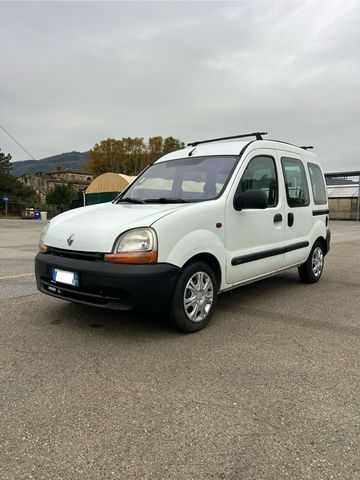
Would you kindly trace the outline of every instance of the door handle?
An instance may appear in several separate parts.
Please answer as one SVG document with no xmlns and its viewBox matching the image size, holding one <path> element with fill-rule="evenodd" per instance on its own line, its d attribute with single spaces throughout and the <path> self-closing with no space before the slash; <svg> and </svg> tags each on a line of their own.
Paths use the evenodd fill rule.
<svg viewBox="0 0 360 480">
<path fill-rule="evenodd" d="M 277 223 L 282 221 L 283 219 L 281 214 L 276 214 L 274 217 L 274 223 Z"/>
<path fill-rule="evenodd" d="M 288 213 L 288 226 L 291 227 L 293 226 L 294 222 L 294 214 L 292 213 Z"/>
</svg>

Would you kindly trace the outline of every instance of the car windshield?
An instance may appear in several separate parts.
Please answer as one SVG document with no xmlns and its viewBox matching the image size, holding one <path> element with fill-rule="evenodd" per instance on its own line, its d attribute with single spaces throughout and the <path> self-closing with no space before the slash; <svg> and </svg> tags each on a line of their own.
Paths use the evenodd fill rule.
<svg viewBox="0 0 360 480">
<path fill-rule="evenodd" d="M 131 185 L 124 195 L 118 198 L 115 202 L 152 203 L 176 203 L 204 201 L 213 199 L 220 195 L 225 187 L 231 173 L 238 158 L 237 156 L 208 156 L 206 157 L 197 157 L 180 159 L 157 163 L 154 164 L 144 171 Z"/>
</svg>

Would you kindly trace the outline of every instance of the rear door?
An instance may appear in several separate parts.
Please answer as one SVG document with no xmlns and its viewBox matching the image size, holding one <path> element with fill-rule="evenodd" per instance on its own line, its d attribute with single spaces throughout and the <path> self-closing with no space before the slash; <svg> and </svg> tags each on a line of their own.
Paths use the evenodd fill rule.
<svg viewBox="0 0 360 480">
<path fill-rule="evenodd" d="M 300 156 L 296 154 L 287 152 L 280 152 L 282 170 L 285 183 L 285 191 L 286 195 L 285 204 L 285 246 L 284 267 L 299 264 L 305 261 L 309 253 L 312 224 L 312 214 L 308 182 L 305 166 Z"/>
<path fill-rule="evenodd" d="M 246 157 L 227 199 L 226 210 L 226 236 L 227 266 L 226 277 L 227 283 L 234 284 L 262 276 L 280 269 L 282 265 L 284 256 L 284 237 L 285 233 L 284 220 L 284 208 L 283 189 L 279 187 L 279 178 L 282 178 L 280 164 L 275 150 L 268 150 L 257 149 L 256 153 L 252 152 Z M 263 210 L 251 209 L 235 210 L 233 202 L 236 191 L 243 192 L 250 189 L 261 189 L 267 194 L 269 206 Z"/>
</svg>

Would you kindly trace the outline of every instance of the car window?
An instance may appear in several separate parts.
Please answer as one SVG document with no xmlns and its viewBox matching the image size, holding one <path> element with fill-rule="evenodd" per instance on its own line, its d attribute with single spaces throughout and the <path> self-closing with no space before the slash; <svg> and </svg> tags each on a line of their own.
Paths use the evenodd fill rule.
<svg viewBox="0 0 360 480">
<path fill-rule="evenodd" d="M 190 201 L 200 201 L 209 200 L 217 197 L 224 189 L 229 179 L 238 160 L 238 156 L 206 156 L 202 157 L 192 157 L 156 163 L 151 166 L 142 173 L 129 187 L 121 199 L 140 199 L 144 201 L 156 201 L 156 199 L 173 199 Z"/>
<path fill-rule="evenodd" d="M 310 202 L 309 193 L 305 170 L 302 161 L 294 158 L 282 157 L 281 161 L 284 175 L 287 198 L 288 205 L 293 208 L 298 207 L 308 206 Z"/>
<path fill-rule="evenodd" d="M 252 189 L 260 189 L 266 193 L 268 200 L 268 206 L 271 207 L 276 206 L 278 201 L 278 183 L 275 162 L 271 156 L 258 156 L 251 159 L 246 168 L 241 179 L 237 192 L 243 192 Z"/>
<path fill-rule="evenodd" d="M 321 170 L 318 165 L 312 163 L 308 163 L 308 168 L 312 189 L 314 201 L 315 205 L 323 205 L 327 203 L 327 195 L 323 175 Z"/>
</svg>

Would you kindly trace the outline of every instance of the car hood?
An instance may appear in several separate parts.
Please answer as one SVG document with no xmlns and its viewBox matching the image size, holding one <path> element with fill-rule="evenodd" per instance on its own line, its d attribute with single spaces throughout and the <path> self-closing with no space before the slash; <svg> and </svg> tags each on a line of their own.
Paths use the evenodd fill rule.
<svg viewBox="0 0 360 480">
<path fill-rule="evenodd" d="M 177 205 L 171 204 L 129 204 L 121 203 L 117 204 L 109 203 L 78 208 L 64 213 L 57 216 L 51 220 L 49 228 L 44 239 L 44 243 L 49 246 L 64 249 L 70 250 L 107 253 L 112 251 L 113 246 L 116 239 L 121 233 L 129 229 L 140 227 L 148 227 L 164 216 L 181 208 L 186 208 L 188 205 L 181 204 Z M 73 235 L 73 242 L 69 246 L 68 239 Z"/>
</svg>

